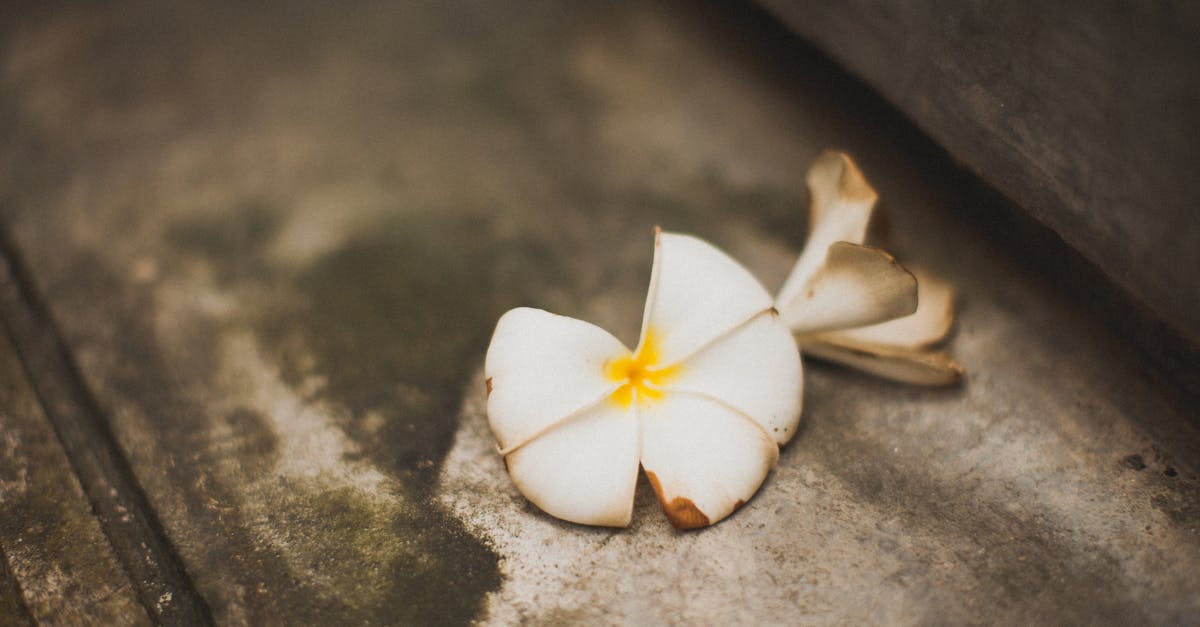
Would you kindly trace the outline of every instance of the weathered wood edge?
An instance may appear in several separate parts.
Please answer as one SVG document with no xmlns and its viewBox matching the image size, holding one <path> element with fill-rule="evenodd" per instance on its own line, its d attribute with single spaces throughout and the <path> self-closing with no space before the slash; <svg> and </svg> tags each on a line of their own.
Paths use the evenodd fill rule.
<svg viewBox="0 0 1200 627">
<path fill-rule="evenodd" d="M 0 627 L 4 627 L 20 625 L 33 625 L 34 621 L 23 601 L 19 586 L 9 567 L 2 547 L 0 547 Z"/>
<path fill-rule="evenodd" d="M 964 220 L 972 222 L 987 230 L 991 239 L 1019 244 L 1021 262 L 1079 303 L 1085 303 L 1107 321 L 1114 333 L 1139 349 L 1145 358 L 1145 373 L 1165 387 L 1172 402 L 1187 407 L 1200 399 L 1200 346 L 1115 279 L 1111 273 L 1064 239 L 1061 234 L 960 159 L 898 104 L 884 93 L 870 76 L 864 76 L 817 41 L 811 40 L 787 13 L 787 3 L 776 0 L 757 0 L 753 3 L 736 5 L 762 33 L 767 33 L 783 47 L 799 46 L 827 59 L 861 86 L 863 94 L 870 92 L 876 114 L 884 109 L 896 125 L 912 126 L 910 139 L 925 147 L 913 158 L 930 158 L 930 153 L 954 162 L 963 169 L 945 174 L 967 195 L 978 197 L 978 202 L 963 205 L 960 210 Z"/>
<path fill-rule="evenodd" d="M 7 229 L 7 221 L 0 207 L 0 315 L 37 396 L 62 445 L 106 536 L 132 583 L 142 605 L 157 624 L 200 625 L 213 623 L 208 607 L 197 592 L 113 438 L 102 415 L 83 382 L 46 309 L 31 283 Z"/>
<path fill-rule="evenodd" d="M 1023 211 L 1049 227 L 1193 345 L 1200 343 L 1200 320 L 1193 314 L 1200 285 L 1186 270 L 1200 260 L 1189 240 L 1198 233 L 1188 194 L 1189 167 L 1196 155 L 1194 143 L 1185 142 L 1200 122 L 1192 103 L 1200 90 L 1193 62 L 1200 15 L 1182 3 L 1058 3 L 1037 11 L 996 2 L 965 5 L 900 4 L 863 0 L 845 3 L 759 0 L 760 4 L 790 29 L 871 87 L 982 180 L 1019 204 Z"/>
<path fill-rule="evenodd" d="M 7 335 L 0 332 L 0 556 L 7 571 L 0 574 L 8 580 L 0 585 L 0 621 L 100 625 L 146 625 L 151 621 L 134 592 L 134 586 L 119 563 L 87 499 L 54 430 L 45 415 Z"/>
</svg>

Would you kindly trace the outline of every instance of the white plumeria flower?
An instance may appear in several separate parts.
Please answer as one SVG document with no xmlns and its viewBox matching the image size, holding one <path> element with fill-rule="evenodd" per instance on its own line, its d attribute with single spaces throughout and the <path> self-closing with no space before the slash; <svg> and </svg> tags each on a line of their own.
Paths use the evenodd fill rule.
<svg viewBox="0 0 1200 627">
<path fill-rule="evenodd" d="M 806 180 L 812 197 L 809 238 L 802 253 L 777 297 L 776 305 L 783 321 L 796 333 L 803 352 L 898 381 L 923 385 L 944 385 L 959 382 L 964 369 L 948 355 L 927 349 L 947 336 L 954 319 L 953 290 L 948 283 L 919 271 L 914 277 L 884 251 L 862 245 L 878 195 L 846 154 L 827 150 L 810 168 Z"/>
<path fill-rule="evenodd" d="M 639 462 L 673 526 L 682 529 L 704 527 L 724 519 L 754 495 L 779 457 L 779 448 L 794 435 L 800 417 L 802 384 L 799 354 L 791 332 L 779 320 L 770 295 L 745 268 L 710 244 L 688 235 L 656 232 L 655 251 L 639 344 L 632 352 L 609 333 L 589 323 L 531 308 L 512 309 L 499 319 L 486 359 L 489 423 L 515 485 L 532 503 L 555 517 L 582 524 L 622 527 L 630 524 Z"/>
</svg>

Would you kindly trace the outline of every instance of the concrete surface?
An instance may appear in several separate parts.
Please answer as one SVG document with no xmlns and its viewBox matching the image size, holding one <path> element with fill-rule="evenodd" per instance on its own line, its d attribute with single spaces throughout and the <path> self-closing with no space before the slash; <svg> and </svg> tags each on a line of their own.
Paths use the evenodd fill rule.
<svg viewBox="0 0 1200 627">
<path fill-rule="evenodd" d="M 141 605 L 126 615 L 176 623 L 445 624 L 513 622 L 986 623 L 1194 622 L 1200 611 L 1200 484 L 1195 409 L 1088 305 L 1066 297 L 1022 245 L 962 216 L 965 204 L 1011 212 L 868 92 L 804 48 L 760 36 L 758 20 L 733 7 L 700 10 L 672 5 L 282 5 L 268 10 L 149 2 L 48 9 L 32 5 L 4 25 L 0 66 L 0 183 L 6 258 L 15 264 L 3 298 L 5 325 L 43 407 L 23 419 L 47 421 L 67 443 L 81 419 L 120 463 L 81 473 L 93 508 L 124 506 L 140 531 L 97 517 L 118 564 L 152 566 L 130 582 Z M 929 391 L 892 385 L 831 366 L 807 363 L 805 425 L 758 496 L 733 518 L 700 533 L 674 533 L 643 484 L 631 529 L 600 531 L 549 520 L 518 498 L 493 450 L 481 411 L 483 354 L 495 320 L 510 306 L 532 305 L 597 322 L 632 343 L 649 273 L 652 225 L 699 234 L 726 248 L 775 288 L 805 236 L 803 170 L 826 147 L 848 148 L 885 198 L 890 249 L 960 285 L 963 309 L 952 349 L 969 370 L 964 388 Z M 0 536 L 6 566 L 0 602 L 38 608 L 37 581 L 22 575 L 12 534 Z M 136 485 L 136 499 L 110 502 L 88 486 L 109 472 Z M 4 443 L 21 455 L 32 446 L 6 428 Z M 5 389 L 22 379 L 5 369 Z"/>
</svg>

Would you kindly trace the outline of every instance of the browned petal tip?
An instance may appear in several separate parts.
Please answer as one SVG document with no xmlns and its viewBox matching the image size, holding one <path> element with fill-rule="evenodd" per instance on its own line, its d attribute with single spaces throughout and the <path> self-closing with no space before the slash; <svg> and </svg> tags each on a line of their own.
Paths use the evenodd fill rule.
<svg viewBox="0 0 1200 627">
<path fill-rule="evenodd" d="M 661 485 L 656 476 L 652 471 L 644 470 L 645 474 L 647 477 L 660 501 L 661 502 L 663 498 L 663 494 L 661 489 Z"/>
<path fill-rule="evenodd" d="M 707 516 L 695 506 L 691 500 L 683 497 L 676 497 L 670 501 L 666 501 L 659 482 L 655 474 L 647 469 L 645 473 L 652 486 L 665 513 L 672 525 L 679 530 L 688 530 L 706 527 L 711 524 Z"/>
<path fill-rule="evenodd" d="M 710 525 L 709 519 L 694 504 L 691 500 L 681 497 L 677 497 L 669 503 L 663 504 L 663 509 L 673 526 L 679 530 L 688 530 L 706 527 Z"/>
<path fill-rule="evenodd" d="M 846 153 L 838 153 L 843 163 L 843 169 L 838 185 L 839 195 L 848 200 L 859 201 L 874 201 L 878 197 L 876 192 L 867 181 L 855 162 Z"/>
<path fill-rule="evenodd" d="M 487 395 L 490 399 L 490 396 L 494 388 L 493 383 L 493 379 L 490 377 L 485 380 L 486 390 Z"/>
<path fill-rule="evenodd" d="M 948 366 L 951 370 L 953 374 L 951 378 L 947 381 L 948 385 L 960 384 L 965 376 L 966 372 L 964 367 L 954 359 L 947 356 Z"/>
</svg>

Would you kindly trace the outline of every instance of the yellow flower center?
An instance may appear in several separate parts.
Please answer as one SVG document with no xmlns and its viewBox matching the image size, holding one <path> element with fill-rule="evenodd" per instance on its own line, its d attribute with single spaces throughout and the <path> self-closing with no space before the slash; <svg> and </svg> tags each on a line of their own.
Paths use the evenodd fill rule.
<svg viewBox="0 0 1200 627">
<path fill-rule="evenodd" d="M 659 400 L 665 395 L 661 387 L 679 374 L 682 365 L 678 364 L 663 367 L 659 362 L 660 357 L 657 334 L 652 330 L 648 330 L 644 339 L 636 353 L 625 355 L 612 360 L 606 364 L 605 374 L 611 381 L 624 383 L 610 396 L 612 401 L 624 407 L 630 407 L 636 400 L 640 405 Z"/>
</svg>

